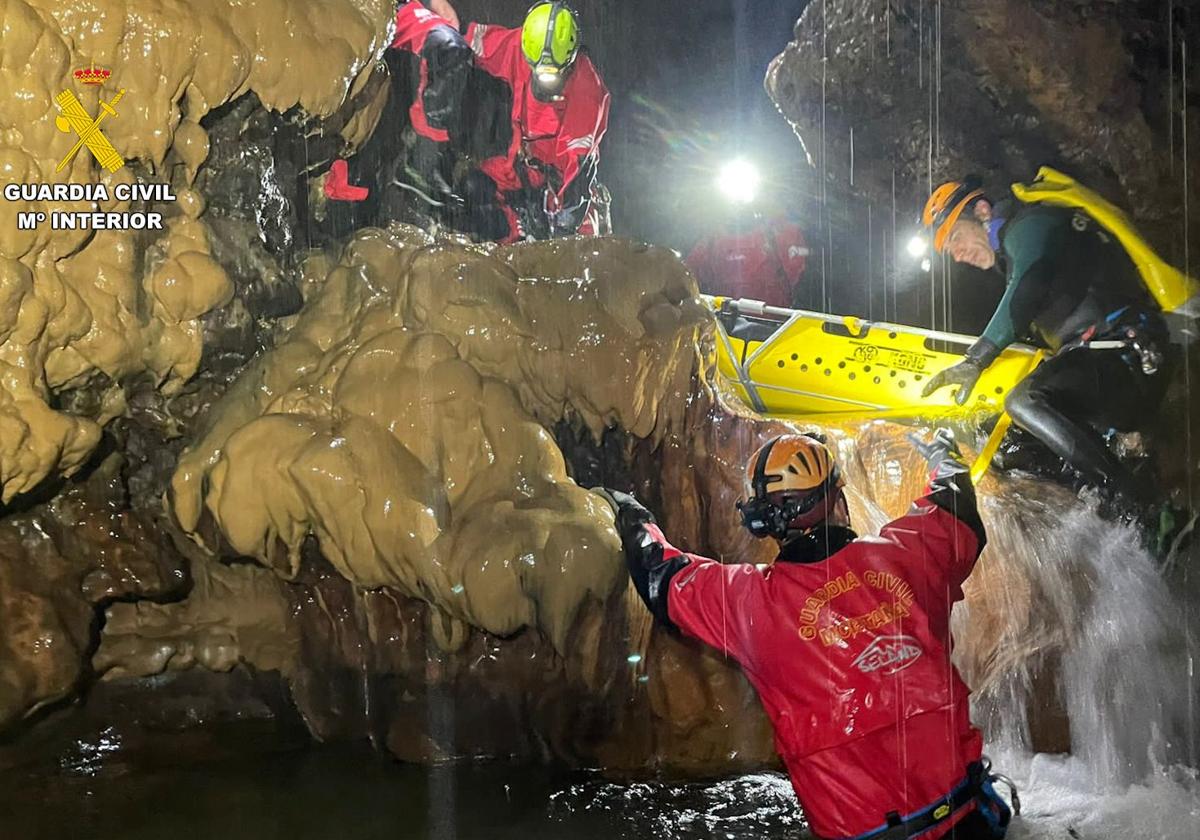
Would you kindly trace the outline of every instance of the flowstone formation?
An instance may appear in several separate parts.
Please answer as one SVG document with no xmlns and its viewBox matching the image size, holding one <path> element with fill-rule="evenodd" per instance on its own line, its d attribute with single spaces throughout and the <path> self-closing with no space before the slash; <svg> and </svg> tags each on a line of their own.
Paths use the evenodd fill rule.
<svg viewBox="0 0 1200 840">
<path fill-rule="evenodd" d="M 642 666 L 650 636 L 649 615 L 629 591 L 609 507 L 572 481 L 549 428 L 564 423 L 591 442 L 619 429 L 648 461 L 665 438 L 684 439 L 701 349 L 711 321 L 687 272 L 670 252 L 617 240 L 572 240 L 492 250 L 397 227 L 362 232 L 345 246 L 339 259 L 314 253 L 304 267 L 304 308 L 273 348 L 253 361 L 209 412 L 196 439 L 179 460 L 169 495 L 178 523 L 216 557 L 193 556 L 193 592 L 180 604 L 118 604 L 110 608 L 93 666 L 113 681 L 195 668 L 224 672 L 241 664 L 282 673 L 307 724 L 321 738 L 372 736 L 402 757 L 420 761 L 455 755 L 517 755 L 635 767 L 652 761 L 672 729 L 697 730 L 691 749 L 671 747 L 672 762 L 702 769 L 738 750 L 716 709 L 754 708 L 753 695 L 723 662 L 682 645 Z M 697 707 L 690 716 L 646 708 L 646 684 L 662 680 L 673 701 Z M 761 716 L 752 718 L 755 737 L 735 766 L 752 766 L 770 758 L 769 740 Z M 215 558 L 254 558 L 266 568 L 222 566 Z M 452 726 L 435 724 L 446 705 L 454 709 Z M 624 726 L 636 708 L 648 727 Z"/>
<path fill-rule="evenodd" d="M 298 574 L 302 543 L 310 532 L 339 573 L 365 589 L 386 585 L 439 606 L 452 619 L 504 636 L 537 625 L 562 649 L 576 612 L 587 597 L 605 600 L 619 578 L 619 545 L 606 506 L 568 479 L 561 454 L 542 425 L 572 412 L 596 433 L 611 423 L 651 440 L 678 425 L 694 367 L 696 332 L 707 319 L 690 279 L 669 253 L 615 242 L 576 241 L 530 246 L 492 256 L 475 247 L 429 241 L 417 230 L 363 233 L 346 247 L 341 265 L 316 256 L 306 269 L 306 307 L 285 340 L 254 363 L 211 412 L 206 433 L 183 457 L 173 482 L 174 507 L 183 529 L 195 532 L 205 509 L 237 553 L 256 557 L 289 578 Z M 642 283 L 623 282 L 637 263 Z"/>
<path fill-rule="evenodd" d="M 298 104 L 315 115 L 332 114 L 369 77 L 373 55 L 383 47 L 390 2 L 308 2 L 220 3 L 199 9 L 147 0 L 102 5 L 14 0 L 3 6 L 4 38 L 0 53 L 0 183 L 103 183 L 111 196 L 116 185 L 140 180 L 173 183 L 178 196 L 162 233 L 52 231 L 47 223 L 30 230 L 18 230 L 18 213 L 92 209 L 87 202 L 62 203 L 18 200 L 0 203 L 0 434 L 0 485 L 5 502 L 54 475 L 78 471 L 99 442 L 103 425 L 124 410 L 124 381 L 146 374 L 170 393 L 196 372 L 201 356 L 201 316 L 228 301 L 233 291 L 229 278 L 212 257 L 202 214 L 205 200 L 188 187 L 208 153 L 208 138 L 199 121 L 213 108 L 253 90 L 267 107 L 283 110 Z M 85 109 L 98 114 L 97 98 L 109 100 L 124 89 L 118 117 L 105 122 L 106 137 L 132 165 L 101 174 L 89 153 L 76 154 L 61 174 L 55 171 L 74 139 L 55 128 L 55 95 L 74 88 L 73 70 L 92 65 L 113 69 L 107 87 L 78 92 Z M 52 408 L 52 395 L 65 389 L 89 389 L 103 394 L 88 414 L 73 414 Z M 97 206 L 105 212 L 131 209 L 113 197 Z"/>
<path fill-rule="evenodd" d="M 89 527 L 59 503 L 83 486 L 70 477 L 94 474 L 103 452 L 124 448 L 127 456 L 113 480 L 120 486 L 104 507 L 132 517 L 160 544 L 169 546 L 156 497 L 163 491 L 155 475 L 172 456 L 168 441 L 186 434 L 191 417 L 222 386 L 221 365 L 254 354 L 262 303 L 281 287 L 239 245 L 235 222 L 210 229 L 205 196 L 193 183 L 210 150 L 202 118 L 237 97 L 281 111 L 300 107 L 313 117 L 335 115 L 341 143 L 360 141 L 379 111 L 357 95 L 370 88 L 375 56 L 384 48 L 393 5 L 381 2 L 266 2 L 247 9 L 230 2 L 198 9 L 155 1 L 100 4 L 15 1 L 3 5 L 4 36 L 0 51 L 0 184 L 103 185 L 111 198 L 97 202 L 0 201 L 0 495 L 7 506 L 5 526 L 55 521 L 33 532 L 55 535 Z M 88 682 L 87 659 L 97 640 L 96 610 L 112 598 L 178 598 L 188 589 L 186 572 L 166 587 L 137 572 L 116 595 L 91 591 L 87 569 L 99 561 L 52 550 L 66 562 L 31 562 L 33 537 L 10 543 L 2 558 L 5 607 L 0 645 L 0 726 L 9 726 L 73 694 Z M 90 114 L 125 91 L 102 131 L 126 163 L 112 172 L 100 170 L 87 150 L 68 156 L 74 137 L 56 127 L 56 95 L 68 90 Z M 161 231 L 19 229 L 19 212 L 153 210 L 165 218 Z M 169 184 L 177 200 L 117 201 L 116 186 Z M 111 73 L 104 87 L 77 86 L 74 70 L 99 67 Z M 109 535 L 116 546 L 137 546 L 141 534 L 114 525 Z M 189 382 L 204 362 L 207 387 L 195 390 Z M 161 562 L 187 565 L 166 547 Z M 347 102 L 357 111 L 334 115 Z"/>
</svg>

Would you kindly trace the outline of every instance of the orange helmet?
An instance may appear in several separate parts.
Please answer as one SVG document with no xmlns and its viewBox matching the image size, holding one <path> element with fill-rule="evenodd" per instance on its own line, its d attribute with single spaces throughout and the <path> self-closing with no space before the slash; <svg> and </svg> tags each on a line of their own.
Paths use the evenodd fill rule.
<svg viewBox="0 0 1200 840">
<path fill-rule="evenodd" d="M 781 435 L 760 447 L 749 459 L 746 471 L 746 501 L 737 502 L 745 526 L 757 537 L 774 536 L 782 538 L 791 530 L 809 531 L 827 517 L 844 483 L 832 453 L 822 440 L 814 435 Z"/>
<path fill-rule="evenodd" d="M 934 231 L 933 245 L 936 251 L 940 253 L 951 230 L 964 211 L 978 199 L 984 196 L 980 179 L 974 176 L 968 176 L 964 181 L 953 181 L 945 183 L 936 188 L 927 201 L 922 214 L 922 222 L 927 227 L 932 227 Z"/>
</svg>

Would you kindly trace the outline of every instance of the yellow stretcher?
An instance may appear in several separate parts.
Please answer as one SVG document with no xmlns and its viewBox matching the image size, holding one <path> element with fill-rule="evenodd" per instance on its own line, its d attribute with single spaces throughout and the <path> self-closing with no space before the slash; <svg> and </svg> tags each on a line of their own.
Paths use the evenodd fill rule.
<svg viewBox="0 0 1200 840">
<path fill-rule="evenodd" d="M 920 393 L 932 375 L 962 360 L 962 356 L 975 337 L 766 305 L 754 300 L 704 297 L 718 317 L 717 369 L 747 406 L 764 415 L 785 419 L 835 420 L 864 418 L 935 417 L 1002 411 L 1004 396 L 1037 365 L 1036 349 L 1014 344 L 983 372 L 967 405 L 954 404 L 955 388 L 945 388 L 924 399 Z"/>
<path fill-rule="evenodd" d="M 1041 362 L 1043 352 L 1024 345 L 1011 345 L 982 373 L 966 406 L 955 404 L 956 388 L 946 387 L 925 398 L 920 395 L 930 377 L 959 361 L 975 337 L 770 306 L 760 301 L 703 296 L 717 315 L 717 369 L 734 391 L 753 411 L 776 418 L 830 422 L 877 418 L 921 420 L 962 418 L 985 412 L 1001 415 L 971 468 L 974 480 L 981 478 L 1011 423 L 1003 408 L 1006 395 Z M 1032 184 L 1013 184 L 1014 195 L 1026 203 L 1040 202 L 1083 210 L 1114 234 L 1131 257 L 1150 293 L 1165 312 L 1193 318 L 1200 314 L 1200 283 L 1164 262 L 1120 210 L 1063 173 L 1043 166 Z M 1123 346 L 1122 342 L 1101 341 L 1088 344 L 1094 349 Z"/>
</svg>

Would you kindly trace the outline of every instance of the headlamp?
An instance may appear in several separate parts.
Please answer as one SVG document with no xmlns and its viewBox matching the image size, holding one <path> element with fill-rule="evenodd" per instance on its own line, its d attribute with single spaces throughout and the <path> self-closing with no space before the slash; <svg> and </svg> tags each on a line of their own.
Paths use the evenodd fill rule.
<svg viewBox="0 0 1200 840">
<path fill-rule="evenodd" d="M 928 239 L 923 235 L 918 233 L 913 235 L 907 244 L 907 253 L 914 259 L 919 259 L 927 255 L 929 244 Z"/>
<path fill-rule="evenodd" d="M 743 158 L 737 158 L 724 164 L 718 174 L 717 185 L 722 194 L 730 201 L 736 204 L 749 204 L 754 201 L 757 196 L 761 183 L 761 175 L 757 167 L 749 161 Z"/>
<path fill-rule="evenodd" d="M 783 519 L 783 513 L 782 509 L 768 500 L 756 497 L 745 501 L 740 500 L 735 503 L 742 519 L 742 524 L 755 538 L 764 538 L 769 536 L 786 534 L 787 521 Z"/>
<path fill-rule="evenodd" d="M 736 502 L 736 506 L 742 517 L 742 524 L 754 536 L 760 538 L 771 536 L 781 539 L 787 536 L 789 524 L 815 509 L 826 498 L 829 481 L 810 491 L 802 493 L 788 493 L 779 503 L 767 497 L 755 496 L 748 500 Z"/>
<path fill-rule="evenodd" d="M 561 98 L 565 86 L 566 78 L 565 74 L 555 67 L 538 66 L 534 68 L 532 86 L 535 97 L 542 101 L 552 101 Z"/>
</svg>

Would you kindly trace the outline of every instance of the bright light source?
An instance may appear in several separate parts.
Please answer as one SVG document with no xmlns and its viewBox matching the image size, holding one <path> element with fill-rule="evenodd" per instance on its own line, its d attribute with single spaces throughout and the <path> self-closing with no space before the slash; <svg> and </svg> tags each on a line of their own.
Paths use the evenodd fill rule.
<svg viewBox="0 0 1200 840">
<path fill-rule="evenodd" d="M 918 259 L 925 256 L 928 250 L 928 240 L 921 234 L 915 234 L 909 241 L 907 245 L 908 254 L 914 259 Z"/>
<path fill-rule="evenodd" d="M 725 164 L 720 171 L 717 180 L 717 186 L 727 199 L 738 204 L 749 204 L 755 200 L 761 183 L 761 176 L 756 166 L 745 159 L 737 158 Z"/>
<path fill-rule="evenodd" d="M 543 72 L 539 74 L 539 80 L 544 83 L 551 83 L 557 80 L 557 74 L 548 72 Z"/>
<path fill-rule="evenodd" d="M 931 262 L 929 258 L 924 258 L 921 263 L 921 267 L 922 271 L 927 272 L 931 272 Z"/>
</svg>

